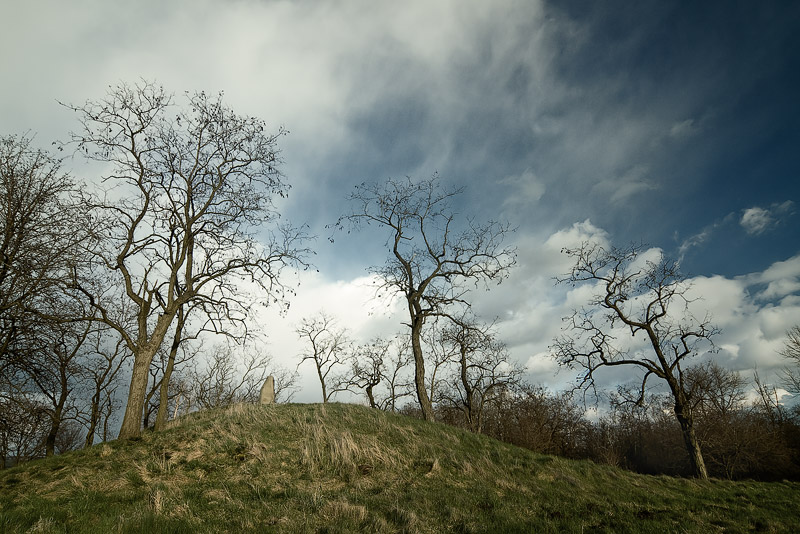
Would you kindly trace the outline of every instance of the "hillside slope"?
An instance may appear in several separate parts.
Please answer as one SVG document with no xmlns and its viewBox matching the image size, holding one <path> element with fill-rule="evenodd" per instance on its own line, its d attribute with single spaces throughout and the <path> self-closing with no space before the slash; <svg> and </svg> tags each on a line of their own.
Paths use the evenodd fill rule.
<svg viewBox="0 0 800 534">
<path fill-rule="evenodd" d="M 136 441 L 112 442 L 0 472 L 0 531 L 10 532 L 488 532 L 793 532 L 800 526 L 800 484 L 686 480 L 638 475 L 611 467 L 541 455 L 456 429 L 351 405 L 309 405 L 239 406 L 187 416 L 162 433 L 148 433 Z"/>
</svg>

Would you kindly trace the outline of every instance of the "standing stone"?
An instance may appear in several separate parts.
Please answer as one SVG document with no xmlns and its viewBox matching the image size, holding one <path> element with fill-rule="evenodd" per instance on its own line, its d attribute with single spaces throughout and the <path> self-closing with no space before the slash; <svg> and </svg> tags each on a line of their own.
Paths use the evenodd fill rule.
<svg viewBox="0 0 800 534">
<path fill-rule="evenodd" d="M 274 377 L 270 375 L 266 380 L 260 391 L 260 404 L 264 405 L 267 404 L 275 404 L 274 381 Z"/>
</svg>

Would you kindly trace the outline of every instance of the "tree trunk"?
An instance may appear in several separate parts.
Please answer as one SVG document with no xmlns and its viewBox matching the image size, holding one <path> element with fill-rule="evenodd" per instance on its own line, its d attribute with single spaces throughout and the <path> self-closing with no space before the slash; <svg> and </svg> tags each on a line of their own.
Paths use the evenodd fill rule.
<svg viewBox="0 0 800 534">
<path fill-rule="evenodd" d="M 412 323 L 411 333 L 412 349 L 415 366 L 415 383 L 418 400 L 423 414 L 423 418 L 427 421 L 434 421 L 435 419 L 432 404 L 425 385 L 425 378 L 424 359 L 420 341 L 422 326 L 422 320 L 417 316 Z"/>
<path fill-rule="evenodd" d="M 134 362 L 125 413 L 118 437 L 118 439 L 127 439 L 141 436 L 143 412 L 149 379 L 149 368 L 156 353 L 161 345 L 178 310 L 176 308 L 173 312 L 160 315 L 152 333 L 148 340 L 146 336 L 146 316 L 140 318 L 140 329 L 139 342 L 134 351 Z"/>
<path fill-rule="evenodd" d="M 695 476 L 701 479 L 708 479 L 708 473 L 704 461 L 699 441 L 697 438 L 693 425 L 693 417 L 688 407 L 682 401 L 677 401 L 674 408 L 676 416 L 680 424 L 685 445 L 689 454 L 691 467 Z"/>
<path fill-rule="evenodd" d="M 126 408 L 118 439 L 127 439 L 141 436 L 143 411 L 149 378 L 149 368 L 156 351 L 155 349 L 151 349 L 134 354 L 134 361 Z"/>
<path fill-rule="evenodd" d="M 318 367 L 318 373 L 320 378 L 321 386 L 322 391 L 323 403 L 328 403 L 328 398 L 327 389 L 320 369 Z"/>
<path fill-rule="evenodd" d="M 377 407 L 375 401 L 373 391 L 373 387 L 375 387 L 371 384 L 368 384 L 365 389 L 368 399 L 371 408 L 375 408 Z"/>
<path fill-rule="evenodd" d="M 460 378 L 464 391 L 463 409 L 465 413 L 470 431 L 477 433 L 473 401 L 474 393 L 468 378 L 468 368 L 465 349 L 462 345 L 460 349 L 460 358 L 459 362 L 460 368 Z"/>
<path fill-rule="evenodd" d="M 159 431 L 164 429 L 167 421 L 168 407 L 168 403 L 169 399 L 168 395 L 169 389 L 169 383 L 174 366 L 175 358 L 175 353 L 171 351 L 169 357 L 160 386 L 159 397 L 159 405 L 154 426 L 154 430 Z"/>
<path fill-rule="evenodd" d="M 60 428 L 62 413 L 62 407 L 60 406 L 54 410 L 52 417 L 49 431 L 45 441 L 45 445 L 46 457 L 50 457 L 54 455 L 55 451 L 55 443 L 58 432 Z"/>
<path fill-rule="evenodd" d="M 99 405 L 99 401 L 96 397 L 98 396 L 93 396 L 91 403 L 91 412 L 89 420 L 89 427 L 85 441 L 84 448 L 90 448 L 93 444 L 96 431 L 100 416 Z"/>
<path fill-rule="evenodd" d="M 69 393 L 68 379 L 66 373 L 66 368 L 63 364 L 60 370 L 60 394 L 57 402 L 54 408 L 49 431 L 45 442 L 46 456 L 49 457 L 55 455 L 55 442 L 62 422 L 63 412 Z"/>
<path fill-rule="evenodd" d="M 182 306 L 178 311 L 176 326 L 166 368 L 162 380 L 160 390 L 159 405 L 154 428 L 157 431 L 163 430 L 166 425 L 168 414 L 168 402 L 169 384 L 174 367 L 177 354 L 181 342 L 183 329 L 186 321 L 185 312 Z"/>
<path fill-rule="evenodd" d="M 108 440 L 109 432 L 109 420 L 111 416 L 113 409 L 113 404 L 110 397 L 104 408 L 105 411 L 102 415 L 103 419 L 103 426 L 102 441 L 104 442 Z"/>
</svg>

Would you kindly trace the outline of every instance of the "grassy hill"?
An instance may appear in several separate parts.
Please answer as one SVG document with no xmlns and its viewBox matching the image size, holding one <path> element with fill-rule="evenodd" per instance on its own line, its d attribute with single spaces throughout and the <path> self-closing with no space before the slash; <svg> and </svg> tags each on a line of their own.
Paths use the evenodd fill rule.
<svg viewBox="0 0 800 534">
<path fill-rule="evenodd" d="M 377 532 L 655 532 L 800 532 L 800 483 L 702 481 L 638 475 L 607 466 L 537 454 L 454 428 L 350 405 L 309 405 L 241 406 L 189 415 L 163 433 L 147 433 L 139 440 L 112 442 L 0 472 L 0 532 Z"/>
</svg>

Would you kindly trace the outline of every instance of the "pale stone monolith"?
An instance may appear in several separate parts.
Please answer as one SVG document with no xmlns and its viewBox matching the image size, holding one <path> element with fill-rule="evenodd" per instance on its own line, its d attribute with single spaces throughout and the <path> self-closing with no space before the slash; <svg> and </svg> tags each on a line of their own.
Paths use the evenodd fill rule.
<svg viewBox="0 0 800 534">
<path fill-rule="evenodd" d="M 271 404 L 275 403 L 274 382 L 274 377 L 269 375 L 266 380 L 260 391 L 260 404 Z"/>
</svg>

